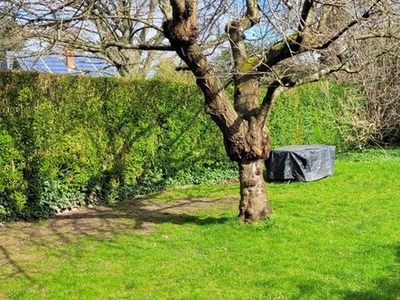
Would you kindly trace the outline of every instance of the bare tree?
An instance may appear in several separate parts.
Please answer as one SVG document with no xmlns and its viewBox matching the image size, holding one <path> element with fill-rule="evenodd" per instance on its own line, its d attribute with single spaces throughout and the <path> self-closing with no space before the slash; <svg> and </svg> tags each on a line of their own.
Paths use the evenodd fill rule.
<svg viewBox="0 0 400 300">
<path fill-rule="evenodd" d="M 339 71 L 353 72 L 352 59 L 358 55 L 355 51 L 358 41 L 392 34 L 390 23 L 396 21 L 393 11 L 396 7 L 389 1 L 334 1 L 330 0 L 278 1 L 265 1 L 261 3 L 255 0 L 244 0 L 242 12 L 226 21 L 226 30 L 229 40 L 233 65 L 229 82 L 234 85 L 234 94 L 232 102 L 223 88 L 227 85 L 222 83 L 199 45 L 198 40 L 200 30 L 198 26 L 198 0 L 159 0 L 165 18 L 163 30 L 172 47 L 196 77 L 196 82 L 204 95 L 206 112 L 219 127 L 223 135 L 225 147 L 229 158 L 239 164 L 240 194 L 239 216 L 243 221 L 248 222 L 264 219 L 272 211 L 266 199 L 266 191 L 263 175 L 263 165 L 270 152 L 270 142 L 266 121 L 274 99 L 281 93 L 291 88 L 305 83 L 319 80 L 324 76 Z M 246 34 L 258 28 L 263 28 L 264 22 L 270 24 L 275 29 L 275 34 L 269 36 L 273 42 L 256 56 L 250 56 L 246 47 Z M 259 104 L 260 80 L 266 77 L 268 81 L 263 100 Z M 303 70 L 296 68 L 291 68 L 295 65 L 304 66 Z"/>
<path fill-rule="evenodd" d="M 25 39 L 35 39 L 45 51 L 57 49 L 63 50 L 68 49 L 90 52 L 106 59 L 117 68 L 121 76 L 146 76 L 157 61 L 161 51 L 173 51 L 169 44 L 162 44 L 165 39 L 162 29 L 163 16 L 158 6 L 158 0 L 73 0 L 69 1 L 59 0 L 7 0 L 14 8 L 14 18 L 18 20 L 21 27 L 21 36 Z M 222 5 L 209 0 L 204 0 L 199 8 L 199 19 L 204 21 L 198 42 L 207 48 L 219 42 L 223 28 L 219 23 L 219 16 L 224 15 L 232 0 L 224 1 Z"/>
<path fill-rule="evenodd" d="M 114 65 L 122 76 L 128 76 L 148 73 L 156 56 L 155 51 L 144 51 L 155 45 L 165 50 L 170 47 L 160 45 L 164 38 L 160 28 L 161 20 L 159 15 L 157 18 L 157 0 L 103 0 L 99 1 L 83 0 L 72 1 L 54 0 L 37 1 L 33 0 L 22 0 L 20 1 L 9 1 L 14 7 L 15 14 L 14 18 L 18 20 L 21 27 L 21 36 L 25 39 L 35 40 L 40 46 L 41 51 L 52 51 L 56 49 L 63 51 L 67 49 L 94 53 L 96 55 L 104 58 Z"/>
<path fill-rule="evenodd" d="M 363 52 L 359 54 L 356 63 L 363 66 L 359 73 L 355 74 L 343 74 L 337 79 L 357 85 L 362 93 L 367 105 L 365 120 L 365 129 L 363 133 L 363 139 L 367 142 L 375 144 L 379 144 L 400 145 L 400 86 L 400 54 L 399 39 L 391 37 L 383 37 L 378 39 L 364 41 L 360 46 L 363 48 Z M 372 56 L 377 58 L 373 61 L 369 60 Z"/>
</svg>

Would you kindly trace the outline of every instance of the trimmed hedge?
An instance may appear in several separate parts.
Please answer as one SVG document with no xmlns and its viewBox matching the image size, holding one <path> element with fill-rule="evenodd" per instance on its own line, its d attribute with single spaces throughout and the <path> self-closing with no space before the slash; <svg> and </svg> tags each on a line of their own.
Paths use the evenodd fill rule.
<svg viewBox="0 0 400 300">
<path fill-rule="evenodd" d="M 105 201 L 111 202 L 117 199 L 179 183 L 196 183 L 207 179 L 206 169 L 222 168 L 219 177 L 232 176 L 234 169 L 226 157 L 220 132 L 203 113 L 202 98 L 195 87 L 179 85 L 171 83 L 165 84 L 158 81 L 135 81 L 113 78 L 97 78 L 70 76 L 57 76 L 39 73 L 1 72 L 0 109 L 1 122 L 0 133 L 0 162 L 3 167 L 0 173 L 0 218 L 5 219 L 37 217 L 42 218 L 55 211 L 76 205 Z"/>
<path fill-rule="evenodd" d="M 236 166 L 227 160 L 220 131 L 203 112 L 203 99 L 196 87 L 156 80 L 146 81 L 134 81 L 118 78 L 99 78 L 2 71 L 0 75 L 0 165 L 0 219 L 5 220 L 24 218 L 44 218 L 56 211 L 77 205 L 105 202 L 109 203 L 120 199 L 180 184 L 194 184 L 212 180 L 220 180 L 236 177 Z M 321 113 L 332 109 L 338 111 L 339 94 L 334 102 L 310 94 L 305 102 L 303 90 L 277 100 L 270 121 L 273 145 L 322 142 L 336 145 L 343 149 L 344 134 L 338 129 L 337 118 L 320 117 Z M 318 90 L 318 86 L 313 86 L 312 91 Z"/>
<path fill-rule="evenodd" d="M 343 152 L 351 149 L 363 147 L 367 142 L 368 138 L 363 132 L 365 123 L 359 121 L 365 118 L 366 104 L 355 87 L 324 81 L 314 83 L 300 86 L 290 90 L 280 96 L 275 102 L 268 121 L 270 129 L 271 139 L 274 147 L 293 144 L 328 144 L 335 145 L 338 152 Z"/>
</svg>

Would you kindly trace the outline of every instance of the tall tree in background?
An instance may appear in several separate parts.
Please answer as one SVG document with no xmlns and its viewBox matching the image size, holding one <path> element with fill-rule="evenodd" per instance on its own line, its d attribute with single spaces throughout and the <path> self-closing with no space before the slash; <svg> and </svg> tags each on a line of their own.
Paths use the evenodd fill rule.
<svg viewBox="0 0 400 300">
<path fill-rule="evenodd" d="M 70 1 L 56 0 L 46 0 L 42 1 L 28 0 L 22 0 L 18 1 L 10 0 L 15 12 L 15 17 L 21 26 L 22 34 L 26 39 L 33 39 L 42 44 L 41 48 L 46 50 L 61 49 L 70 49 L 92 53 L 107 60 L 114 65 L 122 76 L 147 76 L 157 60 L 160 50 L 169 51 L 174 50 L 168 45 L 163 43 L 165 39 L 162 29 L 162 21 L 163 17 L 158 6 L 158 0 L 75 0 Z M 202 16 L 201 20 L 207 21 L 200 36 L 199 43 L 218 43 L 219 33 L 218 16 L 223 15 L 227 7 L 211 3 L 214 1 L 205 1 L 199 12 Z M 210 28 L 214 29 L 212 34 Z"/>
<path fill-rule="evenodd" d="M 379 144 L 400 145 L 400 50 L 398 38 L 383 37 L 378 39 L 364 41 L 360 46 L 364 50 L 358 54 L 356 64 L 363 66 L 361 71 L 356 74 L 344 74 L 338 77 L 339 80 L 354 84 L 358 86 L 367 104 L 366 115 L 364 122 L 364 130 L 362 138 L 373 144 Z M 370 56 L 375 56 L 376 60 L 370 61 Z"/>
<path fill-rule="evenodd" d="M 141 51 L 151 45 L 160 45 L 163 39 L 162 31 L 159 27 L 160 22 L 156 17 L 157 0 L 127 0 L 73 1 L 51 0 L 37 1 L 11 1 L 14 5 L 16 13 L 15 18 L 19 20 L 24 37 L 40 43 L 40 49 L 47 51 L 57 50 L 62 51 L 66 49 L 92 53 L 107 60 L 114 65 L 122 76 L 146 74 L 151 67 L 154 51 Z"/>
<path fill-rule="evenodd" d="M 390 25 L 397 21 L 392 11 L 397 7 L 389 1 L 315 1 L 311 0 L 297 1 L 267 1 L 260 3 L 255 0 L 245 0 L 241 14 L 226 21 L 226 32 L 230 43 L 232 66 L 230 80 L 234 87 L 233 102 L 228 96 L 220 80 L 198 43 L 199 30 L 198 19 L 198 0 L 160 0 L 160 6 L 165 17 L 163 25 L 164 33 L 173 48 L 195 76 L 197 84 L 204 95 L 206 112 L 219 127 L 223 135 L 225 147 L 229 158 L 239 164 L 240 194 L 239 217 L 246 222 L 255 221 L 265 218 L 272 211 L 266 199 L 266 191 L 263 175 L 264 160 L 269 157 L 270 143 L 266 121 L 274 100 L 278 95 L 286 90 L 305 83 L 319 80 L 324 76 L 341 70 L 352 72 L 352 59 L 358 55 L 353 50 L 363 51 L 354 47 L 362 40 L 393 35 Z M 271 39 L 281 38 L 256 55 L 250 56 L 246 48 L 246 33 L 263 26 L 262 17 L 275 28 L 275 34 L 270 36 Z M 261 104 L 259 101 L 260 79 L 268 76 L 268 83 Z M 302 68 L 292 67 L 299 64 Z"/>
</svg>

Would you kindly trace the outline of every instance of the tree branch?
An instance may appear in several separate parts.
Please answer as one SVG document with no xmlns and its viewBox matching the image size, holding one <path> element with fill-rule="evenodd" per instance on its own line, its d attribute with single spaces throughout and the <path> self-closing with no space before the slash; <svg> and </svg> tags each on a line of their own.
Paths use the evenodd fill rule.
<svg viewBox="0 0 400 300">
<path fill-rule="evenodd" d="M 258 117 L 260 121 L 265 121 L 268 116 L 272 106 L 273 101 L 286 90 L 305 84 L 318 81 L 324 77 L 335 72 L 342 70 L 348 70 L 345 66 L 346 62 L 328 67 L 320 70 L 310 75 L 299 78 L 295 78 L 292 76 L 285 76 L 279 79 L 274 81 L 268 85 L 267 90 L 262 102 Z"/>
<path fill-rule="evenodd" d="M 111 47 L 117 47 L 121 49 L 145 50 L 164 51 L 175 51 L 175 50 L 172 46 L 166 45 L 161 45 L 141 44 L 137 44 L 137 45 L 116 41 L 111 41 L 104 43 L 104 48 Z"/>
<path fill-rule="evenodd" d="M 313 7 L 313 0 L 305 0 L 303 4 L 301 13 L 300 17 L 300 21 L 298 27 L 298 31 L 299 33 L 303 33 L 309 25 L 309 19 L 310 13 Z"/>
<path fill-rule="evenodd" d="M 173 16 L 172 12 L 172 8 L 169 1 L 167 0 L 159 0 L 159 6 L 164 16 L 164 21 L 168 21 L 172 20 Z"/>
<path fill-rule="evenodd" d="M 357 19 L 350 22 L 339 31 L 333 36 L 330 38 L 324 43 L 314 48 L 315 49 L 317 50 L 326 49 L 345 34 L 346 32 L 356 25 L 360 23 L 360 19 L 368 19 L 376 6 L 382 1 L 380 0 L 376 0 L 373 5 L 362 14 L 360 18 Z"/>
<path fill-rule="evenodd" d="M 233 72 L 236 73 L 240 73 L 242 68 L 243 62 L 247 59 L 247 55 L 244 40 L 244 32 L 260 21 L 260 14 L 258 9 L 257 0 L 247 0 L 246 3 L 247 7 L 245 15 L 243 18 L 230 21 L 226 26 L 225 32 L 227 32 L 231 48 L 234 65 Z"/>
</svg>

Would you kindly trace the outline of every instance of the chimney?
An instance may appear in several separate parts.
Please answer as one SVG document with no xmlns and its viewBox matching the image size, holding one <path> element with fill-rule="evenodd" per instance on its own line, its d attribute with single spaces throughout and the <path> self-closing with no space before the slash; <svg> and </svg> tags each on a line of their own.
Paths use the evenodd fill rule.
<svg viewBox="0 0 400 300">
<path fill-rule="evenodd" d="M 64 51 L 66 52 L 65 53 L 66 63 L 67 68 L 76 68 L 75 58 L 74 56 L 74 52 L 72 50 L 68 49 Z"/>
</svg>

